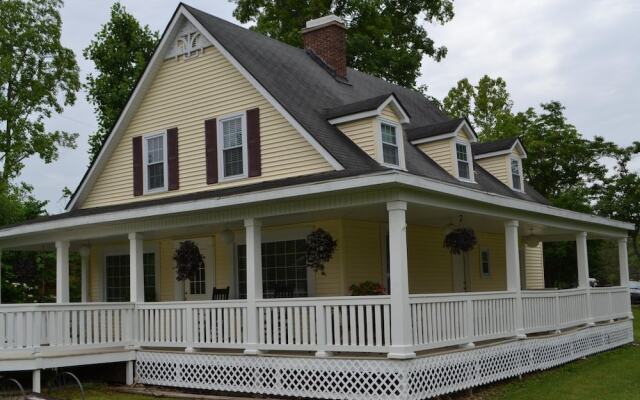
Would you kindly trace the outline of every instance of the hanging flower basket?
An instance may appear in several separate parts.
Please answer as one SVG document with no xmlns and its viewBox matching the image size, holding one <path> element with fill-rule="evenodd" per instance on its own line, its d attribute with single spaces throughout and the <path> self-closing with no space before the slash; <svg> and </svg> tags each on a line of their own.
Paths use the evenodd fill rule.
<svg viewBox="0 0 640 400">
<path fill-rule="evenodd" d="M 324 276 L 324 263 L 330 261 L 336 249 L 337 243 L 329 233 L 320 228 L 318 228 L 306 237 L 306 266 L 315 270 L 317 272 L 321 272 Z"/>
<path fill-rule="evenodd" d="M 474 248 L 477 243 L 477 239 L 473 230 L 468 228 L 458 228 L 453 230 L 445 236 L 443 246 L 444 247 L 450 250 L 451 254 L 457 254 L 466 253 L 470 251 Z"/>
<path fill-rule="evenodd" d="M 201 253 L 197 245 L 192 241 L 186 240 L 188 241 L 181 242 L 173 257 L 176 263 L 176 280 L 181 281 L 188 280 L 186 279 L 192 280 L 200 269 L 204 268 L 204 257 Z"/>
</svg>

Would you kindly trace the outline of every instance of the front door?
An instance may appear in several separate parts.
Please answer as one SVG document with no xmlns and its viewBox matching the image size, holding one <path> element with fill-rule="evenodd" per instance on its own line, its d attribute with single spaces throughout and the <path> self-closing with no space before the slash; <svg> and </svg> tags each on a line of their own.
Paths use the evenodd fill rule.
<svg viewBox="0 0 640 400">
<path fill-rule="evenodd" d="M 464 256 L 461 254 L 453 255 L 452 256 L 452 270 L 453 288 L 453 292 L 463 292 L 468 291 L 468 271 L 465 270 Z"/>
<path fill-rule="evenodd" d="M 204 267 L 196 275 L 193 280 L 188 280 L 178 284 L 183 284 L 184 296 L 187 300 L 211 300 L 212 296 L 212 292 L 214 285 L 214 258 L 215 252 L 212 238 L 206 238 L 186 239 L 174 241 L 174 249 L 178 248 L 181 241 L 190 240 L 195 242 L 204 258 Z"/>
</svg>

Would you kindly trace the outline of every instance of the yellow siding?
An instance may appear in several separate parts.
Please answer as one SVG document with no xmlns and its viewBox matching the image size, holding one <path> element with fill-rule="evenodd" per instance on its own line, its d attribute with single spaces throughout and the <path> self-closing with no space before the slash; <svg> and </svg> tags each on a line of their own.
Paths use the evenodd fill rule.
<svg viewBox="0 0 640 400">
<path fill-rule="evenodd" d="M 384 236 L 381 236 L 381 227 L 379 223 L 354 220 L 343 220 L 343 225 L 344 237 L 343 244 L 345 276 L 345 281 L 344 294 L 350 294 L 349 287 L 354 284 L 358 284 L 366 281 L 372 281 L 377 283 L 384 284 L 383 264 L 383 254 L 382 249 L 385 244 Z"/>
<path fill-rule="evenodd" d="M 100 246 L 94 245 L 90 247 L 90 262 L 88 278 L 89 278 L 89 297 L 90 301 L 95 302 L 102 301 L 103 275 L 101 269 L 101 263 L 100 256 L 102 253 L 102 247 Z"/>
<path fill-rule="evenodd" d="M 160 242 L 158 259 L 160 263 L 159 270 L 160 280 L 159 278 L 160 286 L 158 291 L 158 301 L 173 301 L 177 300 L 176 287 L 177 284 L 173 258 L 174 252 L 173 241 L 169 239 L 167 240 L 161 240 Z"/>
<path fill-rule="evenodd" d="M 476 162 L 483 168 L 506 185 L 509 186 L 511 185 L 508 172 L 508 165 L 509 155 L 502 155 L 500 156 L 490 157 L 477 160 Z"/>
<path fill-rule="evenodd" d="M 321 228 L 330 233 L 333 238 L 337 241 L 336 251 L 333 257 L 329 262 L 324 264 L 324 275 L 321 273 L 315 273 L 315 288 L 316 296 L 320 297 L 325 296 L 333 296 L 345 294 L 343 290 L 345 280 L 343 267 L 345 258 L 345 244 L 343 232 L 343 224 L 341 220 L 328 220 L 314 223 L 314 228 Z"/>
<path fill-rule="evenodd" d="M 388 120 L 398 123 L 400 123 L 400 119 L 398 115 L 393 108 L 389 105 L 387 105 L 382 111 L 381 113 L 382 117 Z"/>
<path fill-rule="evenodd" d="M 469 253 L 469 261 L 470 281 L 471 291 L 501 291 L 506 290 L 506 256 L 504 235 L 480 232 L 476 231 L 478 242 L 477 246 Z M 490 256 L 490 277 L 483 277 L 481 273 L 480 262 L 480 254 L 483 249 L 488 249 Z"/>
<path fill-rule="evenodd" d="M 372 159 L 377 159 L 377 141 L 375 136 L 377 131 L 376 125 L 377 119 L 375 118 L 367 118 L 350 122 L 336 126 L 340 129 L 341 133 L 342 132 L 357 145 L 367 153 Z"/>
<path fill-rule="evenodd" d="M 453 156 L 453 139 L 446 139 L 437 141 L 420 144 L 417 147 L 444 169 L 452 175 L 456 176 L 456 172 L 454 168 Z"/>
<path fill-rule="evenodd" d="M 444 293 L 452 291 L 452 263 L 451 256 L 447 250 L 442 246 L 442 242 L 444 234 L 444 229 L 436 227 L 409 225 L 407 229 L 408 262 L 409 280 L 409 289 L 411 294 L 428 293 Z"/>
<path fill-rule="evenodd" d="M 545 289 L 544 276 L 543 253 L 543 244 L 539 243 L 537 246 L 529 246 L 525 244 L 524 248 L 525 252 L 525 275 L 526 289 Z"/>
<path fill-rule="evenodd" d="M 100 174 L 82 206 L 86 208 L 144 200 L 250 183 L 332 170 L 331 166 L 322 157 L 285 119 L 214 47 L 206 48 L 204 55 L 187 61 L 168 59 L 162 65 L 110 159 Z M 206 185 L 204 132 L 204 120 L 250 109 L 260 107 L 262 176 L 212 185 Z M 180 190 L 136 197 L 133 196 L 132 159 L 132 137 L 164 130 L 173 127 L 179 127 L 179 170 Z"/>
</svg>

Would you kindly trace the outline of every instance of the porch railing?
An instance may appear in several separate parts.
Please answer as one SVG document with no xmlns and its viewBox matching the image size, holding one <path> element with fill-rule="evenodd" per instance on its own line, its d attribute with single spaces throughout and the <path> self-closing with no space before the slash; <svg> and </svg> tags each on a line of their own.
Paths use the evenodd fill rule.
<svg viewBox="0 0 640 400">
<path fill-rule="evenodd" d="M 131 321 L 134 305 L 130 303 L 87 303 L 83 304 L 34 304 L 4 305 L 0 306 L 0 350 L 37 350 L 44 347 L 55 348 L 75 348 L 117 346 L 122 346 L 131 343 L 132 338 Z"/>
<path fill-rule="evenodd" d="M 155 347 L 245 349 L 248 334 L 247 303 L 242 300 L 144 303 L 113 303 L 0 305 L 0 359 L 4 350 L 36 353 L 42 348 L 75 349 L 133 345 Z M 624 287 L 588 289 L 523 291 L 520 296 L 511 292 L 497 292 L 415 295 L 410 296 L 411 327 L 415 351 L 509 337 L 513 337 L 520 327 L 527 333 L 550 331 L 629 316 L 630 311 L 629 290 Z M 279 299 L 257 300 L 258 350 L 366 352 L 388 353 L 391 343 L 391 308 L 389 296 Z M 522 313 L 517 311 L 521 299 Z"/>
</svg>

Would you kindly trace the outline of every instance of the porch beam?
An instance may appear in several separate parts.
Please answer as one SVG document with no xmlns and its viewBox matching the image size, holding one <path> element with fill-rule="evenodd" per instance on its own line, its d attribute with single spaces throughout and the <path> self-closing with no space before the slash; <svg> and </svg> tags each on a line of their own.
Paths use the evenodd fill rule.
<svg viewBox="0 0 640 400">
<path fill-rule="evenodd" d="M 507 285 L 507 290 L 515 293 L 516 298 L 515 317 L 515 322 L 516 336 L 519 338 L 525 338 L 524 330 L 523 307 L 521 288 L 519 245 L 519 236 L 518 231 L 519 225 L 519 221 L 515 220 L 505 222 L 505 238 Z"/>
<path fill-rule="evenodd" d="M 409 301 L 409 295 L 407 257 L 406 218 L 407 203 L 403 201 L 387 201 L 389 236 L 390 286 L 391 314 L 391 344 L 388 358 L 401 359 L 414 358 L 412 330 L 411 329 L 411 317 Z"/>
<path fill-rule="evenodd" d="M 143 259 L 143 236 L 139 233 L 131 233 L 128 235 L 130 248 L 130 301 L 135 303 L 144 302 L 144 282 Z"/>
<path fill-rule="evenodd" d="M 69 251 L 70 243 L 67 241 L 55 241 L 56 255 L 56 303 L 69 303 Z"/>
<path fill-rule="evenodd" d="M 587 232 L 577 232 L 576 237 L 577 265 L 578 271 L 578 288 L 584 289 L 586 291 L 587 313 L 587 325 L 594 325 L 594 320 L 592 314 L 591 297 L 591 293 L 589 281 L 588 249 L 587 244 Z"/>
<path fill-rule="evenodd" d="M 81 257 L 81 302 L 84 303 L 88 302 L 88 273 L 89 263 L 90 249 L 87 247 L 82 247 L 79 252 Z"/>
<path fill-rule="evenodd" d="M 258 318 L 257 301 L 263 297 L 262 282 L 261 246 L 262 242 L 261 235 L 261 229 L 262 225 L 260 220 L 253 218 L 248 218 L 244 220 L 246 240 L 246 276 L 247 288 L 246 292 L 247 310 L 247 341 L 244 353 L 254 355 L 259 354 L 258 343 Z"/>
</svg>

